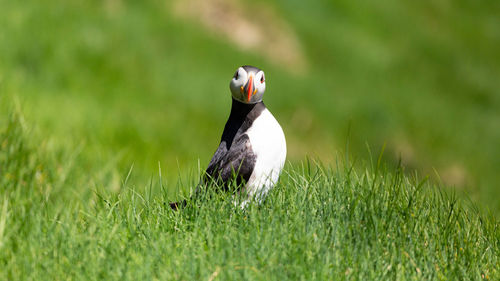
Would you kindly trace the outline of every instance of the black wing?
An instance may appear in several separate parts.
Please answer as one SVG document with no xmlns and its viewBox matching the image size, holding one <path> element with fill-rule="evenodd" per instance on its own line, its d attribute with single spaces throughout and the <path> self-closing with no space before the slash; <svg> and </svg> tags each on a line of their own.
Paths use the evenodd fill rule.
<svg viewBox="0 0 500 281">
<path fill-rule="evenodd" d="M 236 179 L 236 184 L 239 185 L 244 181 L 248 181 L 253 171 L 256 159 L 256 157 L 251 148 L 250 140 L 246 134 L 242 134 L 234 139 L 228 150 L 225 141 L 222 141 L 209 164 L 209 165 L 206 171 L 205 183 L 211 180 L 221 183 L 227 188 L 232 180 Z"/>
</svg>

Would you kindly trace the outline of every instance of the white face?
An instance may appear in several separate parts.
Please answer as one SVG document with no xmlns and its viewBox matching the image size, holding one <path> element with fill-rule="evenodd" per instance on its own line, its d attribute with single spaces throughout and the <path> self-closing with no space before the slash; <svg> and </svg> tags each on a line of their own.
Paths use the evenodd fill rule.
<svg viewBox="0 0 500 281">
<path fill-rule="evenodd" d="M 243 103 L 251 104 L 256 103 L 262 101 L 262 98 L 265 91 L 265 78 L 263 70 L 254 71 L 253 68 L 243 67 L 239 67 L 237 70 L 230 83 L 230 87 L 232 94 L 233 98 Z"/>
</svg>

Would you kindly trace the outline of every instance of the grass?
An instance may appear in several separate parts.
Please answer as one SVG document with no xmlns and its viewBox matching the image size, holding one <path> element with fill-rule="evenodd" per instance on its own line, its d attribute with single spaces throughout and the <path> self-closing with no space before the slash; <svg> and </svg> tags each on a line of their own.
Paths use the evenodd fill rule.
<svg viewBox="0 0 500 281">
<path fill-rule="evenodd" d="M 7 280 L 233 280 L 237 279 L 254 280 L 348 280 L 423 280 L 495 280 L 500 278 L 500 223 L 492 216 L 485 216 L 470 203 L 462 200 L 426 180 L 406 176 L 402 168 L 394 170 L 385 166 L 380 158 L 376 163 L 365 165 L 366 169 L 357 172 L 347 160 L 341 161 L 333 168 L 311 161 L 298 165 L 287 165 L 279 183 L 261 206 L 251 205 L 245 210 L 235 208 L 229 195 L 209 193 L 210 200 L 191 201 L 183 211 L 173 212 L 168 206 L 174 186 L 165 182 L 160 173 L 140 185 L 132 185 L 133 169 L 125 175 L 116 190 L 110 188 L 113 176 L 108 174 L 96 179 L 98 168 L 82 171 L 85 160 L 67 148 L 55 147 L 39 138 L 17 109 L 10 109 L 9 118 L 1 118 L 0 183 L 0 279 Z M 196 175 L 178 184 L 183 188 L 196 186 Z"/>
</svg>

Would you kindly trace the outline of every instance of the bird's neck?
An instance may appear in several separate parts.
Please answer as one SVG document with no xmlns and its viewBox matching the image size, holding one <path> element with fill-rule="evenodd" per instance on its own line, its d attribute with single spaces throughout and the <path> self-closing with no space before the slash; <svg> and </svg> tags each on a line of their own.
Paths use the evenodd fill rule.
<svg viewBox="0 0 500 281">
<path fill-rule="evenodd" d="M 262 101 L 254 104 L 246 104 L 233 99 L 232 104 L 231 112 L 228 120 L 226 123 L 221 140 L 221 144 L 224 141 L 228 150 L 232 143 L 234 138 L 238 132 L 244 132 L 252 126 L 253 122 L 261 113 L 266 107 Z"/>
<path fill-rule="evenodd" d="M 239 119 L 245 119 L 251 112 L 265 107 L 264 103 L 261 101 L 256 103 L 250 104 L 243 103 L 233 98 L 232 101 L 232 105 L 231 109 L 230 118 Z M 259 110 L 259 114 L 260 112 L 262 110 Z"/>
</svg>

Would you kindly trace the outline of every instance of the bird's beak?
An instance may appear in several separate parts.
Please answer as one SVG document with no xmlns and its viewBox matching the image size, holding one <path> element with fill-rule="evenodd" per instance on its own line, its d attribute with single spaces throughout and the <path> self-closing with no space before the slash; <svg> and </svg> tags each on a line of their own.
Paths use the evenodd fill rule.
<svg viewBox="0 0 500 281">
<path fill-rule="evenodd" d="M 249 77 L 246 87 L 246 89 L 247 101 L 250 102 L 251 97 L 256 93 L 257 89 L 254 89 L 253 78 L 253 74 L 250 74 Z"/>
</svg>

